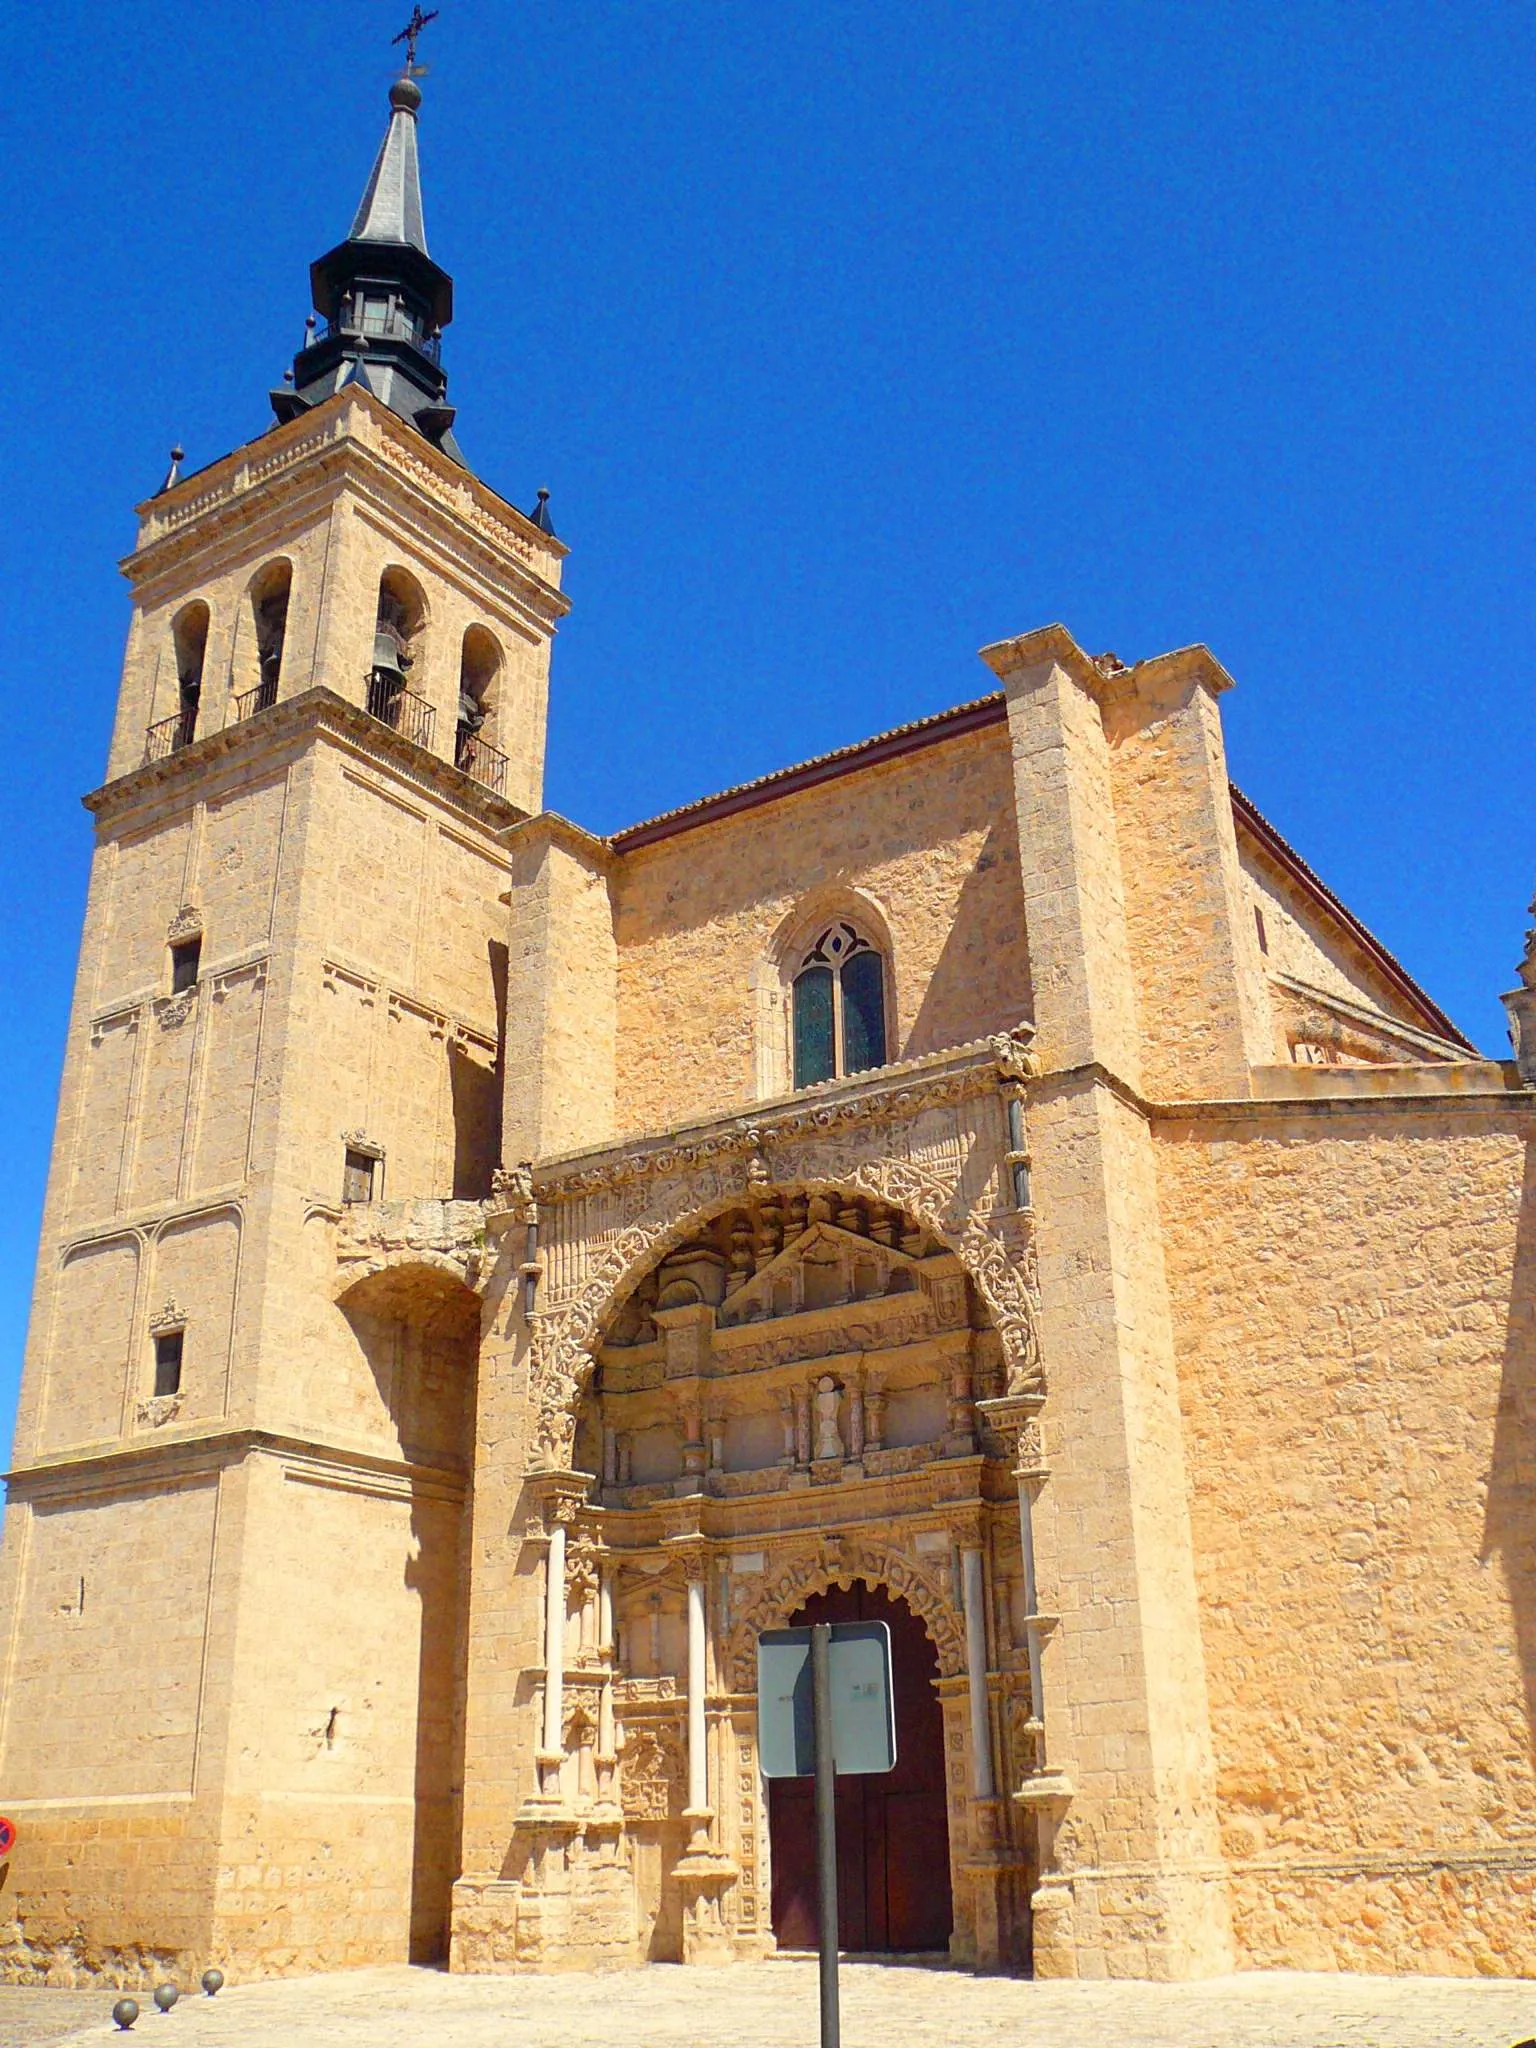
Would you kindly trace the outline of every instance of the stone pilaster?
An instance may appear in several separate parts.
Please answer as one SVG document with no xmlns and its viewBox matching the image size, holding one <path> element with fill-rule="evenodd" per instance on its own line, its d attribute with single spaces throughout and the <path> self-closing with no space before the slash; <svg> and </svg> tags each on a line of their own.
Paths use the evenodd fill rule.
<svg viewBox="0 0 1536 2048">
<path fill-rule="evenodd" d="M 1247 1096 L 1250 1067 L 1275 1059 L 1274 1029 L 1252 911 L 1246 898 L 1239 860 L 1218 700 L 1232 680 L 1205 648 L 1196 646 L 1110 673 L 1100 685 L 1126 905 L 1127 928 L 1142 1036 L 1142 1085 L 1153 1097 Z"/>
<path fill-rule="evenodd" d="M 1140 1080 L 1140 1041 L 1113 795 L 1112 763 L 1097 694 L 1103 679 L 1064 629 L 1058 625 L 982 650 L 1006 691 L 1024 905 L 1040 1062 L 1049 1071 L 1098 1061 L 1134 1084 Z"/>
<path fill-rule="evenodd" d="M 1041 1631 L 1040 1664 L 1045 1772 L 1019 1789 L 1041 1820 L 1042 1881 L 1034 1902 L 1036 1974 L 1196 1976 L 1231 1968 L 1232 1948 L 1216 1818 L 1214 1769 L 1177 1386 L 1150 1135 L 1141 1116 L 1103 1082 L 1075 1078 L 1043 1088 L 1030 1109 L 1040 1231 L 1041 1330 L 1048 1392 L 1040 1413 L 1049 1477 L 1040 1487 L 1031 1514 L 1039 1608 L 1060 1616 L 1059 1628 Z"/>
<path fill-rule="evenodd" d="M 511 865 L 502 1157 L 510 1161 L 535 1159 L 606 1141 L 614 1135 L 617 1008 L 617 957 L 607 876 L 608 853 L 605 844 L 549 813 L 512 827 L 507 836 Z"/>
</svg>

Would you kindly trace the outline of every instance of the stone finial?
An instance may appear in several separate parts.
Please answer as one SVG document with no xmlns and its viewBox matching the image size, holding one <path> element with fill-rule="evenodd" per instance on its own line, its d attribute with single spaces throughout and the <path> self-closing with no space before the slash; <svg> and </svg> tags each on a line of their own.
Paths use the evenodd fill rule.
<svg viewBox="0 0 1536 2048">
<path fill-rule="evenodd" d="M 532 1221 L 536 1214 L 531 1162 L 523 1161 L 509 1167 L 501 1165 L 494 1169 L 491 1177 L 492 1202 L 503 1211 L 524 1222 Z"/>
<path fill-rule="evenodd" d="M 1021 1081 L 1033 1078 L 1039 1073 L 1038 1061 L 1032 1050 L 1035 1028 L 1032 1022 L 1025 1020 L 1004 1033 L 994 1034 L 988 1041 L 996 1060 L 1001 1078 L 1010 1081 Z"/>
<path fill-rule="evenodd" d="M 1517 969 L 1522 986 L 1501 996 L 1508 1015 L 1510 1035 L 1520 1081 L 1526 1087 L 1536 1087 L 1536 924 L 1526 929 L 1524 953 Z M 1536 899 L 1532 900 L 1528 911 L 1536 917 Z"/>
</svg>

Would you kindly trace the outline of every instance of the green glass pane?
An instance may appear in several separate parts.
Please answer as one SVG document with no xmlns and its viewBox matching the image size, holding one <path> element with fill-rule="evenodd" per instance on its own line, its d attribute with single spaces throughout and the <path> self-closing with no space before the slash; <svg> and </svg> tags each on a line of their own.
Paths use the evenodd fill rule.
<svg viewBox="0 0 1536 2048">
<path fill-rule="evenodd" d="M 793 1043 L 794 1087 L 798 1089 L 832 1078 L 834 1069 L 832 970 L 824 966 L 814 966 L 803 971 L 793 983 Z"/>
<path fill-rule="evenodd" d="M 884 1065 L 887 1058 L 883 993 L 883 966 L 879 954 L 869 951 L 853 955 L 842 967 L 844 1050 L 844 1071 L 850 1074 Z"/>
</svg>

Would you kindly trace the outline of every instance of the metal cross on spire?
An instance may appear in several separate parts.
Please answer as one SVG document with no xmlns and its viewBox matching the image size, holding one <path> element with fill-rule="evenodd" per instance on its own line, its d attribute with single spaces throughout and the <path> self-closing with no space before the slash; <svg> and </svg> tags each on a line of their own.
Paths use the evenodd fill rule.
<svg viewBox="0 0 1536 2048">
<path fill-rule="evenodd" d="M 392 39 L 392 46 L 405 42 L 407 48 L 406 71 L 407 76 L 415 69 L 416 41 L 423 28 L 437 17 L 440 10 L 434 9 L 424 14 L 417 0 L 410 19 L 403 30 Z"/>
</svg>

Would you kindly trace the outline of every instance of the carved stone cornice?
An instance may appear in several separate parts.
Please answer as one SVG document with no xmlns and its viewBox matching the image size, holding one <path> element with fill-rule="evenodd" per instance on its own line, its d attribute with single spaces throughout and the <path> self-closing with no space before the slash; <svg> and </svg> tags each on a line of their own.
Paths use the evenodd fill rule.
<svg viewBox="0 0 1536 2048">
<path fill-rule="evenodd" d="M 206 547 L 210 536 L 229 526 L 249 526 L 251 492 L 295 494 L 344 471 L 354 483 L 369 477 L 407 498 L 418 513 L 449 518 L 489 552 L 502 573 L 514 565 L 537 591 L 540 610 L 561 617 L 570 603 L 557 590 L 558 565 L 568 550 L 478 479 L 409 430 L 380 401 L 355 386 L 297 419 L 264 435 L 139 506 L 140 544 L 121 566 L 137 584 L 157 575 L 190 546 Z"/>
<path fill-rule="evenodd" d="M 772 1146 L 912 1116 L 930 1108 L 984 1093 L 999 1082 L 999 1043 L 1008 1045 L 1010 1062 L 1017 1049 L 1012 1033 L 881 1069 L 853 1079 L 826 1083 L 743 1111 L 630 1144 L 543 1162 L 534 1167 L 534 1191 L 541 1201 L 555 1203 L 736 1158 L 743 1162 L 743 1187 L 764 1177 L 750 1170 L 759 1161 L 773 1178 Z"/>
<path fill-rule="evenodd" d="M 576 1404 L 608 1314 L 645 1272 L 710 1215 L 761 1198 L 769 1187 L 842 1193 L 900 1211 L 952 1252 L 971 1281 L 1001 1342 L 1009 1392 L 1034 1384 L 1041 1373 L 1033 1215 L 1012 1207 L 1005 1184 L 1006 1129 L 1003 1090 L 1026 1086 L 1004 1070 L 1025 1049 L 1010 1034 L 1006 1060 L 990 1040 L 817 1089 L 673 1133 L 534 1166 L 534 1190 L 540 1201 L 545 1282 L 540 1305 L 531 1318 L 530 1385 L 537 1407 L 534 1461 L 558 1466 L 569 1461 Z"/>
<path fill-rule="evenodd" d="M 85 796 L 83 805 L 104 823 L 114 823 L 125 813 L 189 782 L 200 782 L 215 763 L 245 766 L 264 755 L 277 753 L 320 733 L 341 741 L 495 833 L 527 815 L 520 807 L 498 796 L 447 761 L 410 741 L 323 685 L 316 685 L 247 719 L 228 724 L 157 761 L 139 765 Z"/>
</svg>

